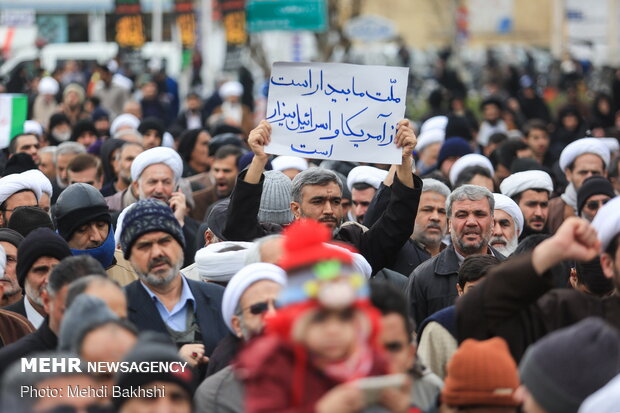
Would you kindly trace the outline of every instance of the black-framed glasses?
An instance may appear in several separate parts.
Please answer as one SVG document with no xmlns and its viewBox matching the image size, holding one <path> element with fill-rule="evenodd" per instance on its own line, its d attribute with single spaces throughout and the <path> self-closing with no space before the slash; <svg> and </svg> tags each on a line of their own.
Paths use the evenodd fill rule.
<svg viewBox="0 0 620 413">
<path fill-rule="evenodd" d="M 259 315 L 264 313 L 268 311 L 270 303 L 274 307 L 272 308 L 277 308 L 275 300 L 268 300 L 261 302 L 255 303 L 243 309 L 242 308 L 242 312 L 249 310 L 251 314 L 255 315 Z"/>
<path fill-rule="evenodd" d="M 595 200 L 589 201 L 584 205 L 590 210 L 597 210 L 608 202 L 611 199 L 608 199 L 604 200 Z"/>
</svg>

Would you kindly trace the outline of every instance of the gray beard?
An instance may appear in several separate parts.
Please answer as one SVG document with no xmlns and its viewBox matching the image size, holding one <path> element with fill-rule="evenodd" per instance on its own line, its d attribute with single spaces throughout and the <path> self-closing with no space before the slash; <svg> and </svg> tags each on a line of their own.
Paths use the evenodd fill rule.
<svg viewBox="0 0 620 413">
<path fill-rule="evenodd" d="M 502 240 L 507 241 L 506 245 L 500 246 L 493 246 L 493 248 L 506 257 L 510 256 L 516 249 L 518 245 L 518 237 L 514 236 L 512 240 L 509 241 L 504 239 Z M 489 243 L 489 244 L 493 244 L 491 243 L 497 238 L 492 238 Z"/>
<path fill-rule="evenodd" d="M 184 259 L 180 259 L 176 264 L 174 264 L 167 274 L 163 276 L 158 275 L 149 273 L 144 273 L 136 271 L 141 281 L 150 286 L 157 287 L 165 287 L 169 285 L 175 278 L 179 273 Z"/>
<path fill-rule="evenodd" d="M 30 285 L 30 284 L 26 282 L 25 285 L 25 293 L 28 298 L 33 302 L 38 305 L 42 307 L 44 306 L 41 296 L 39 291 L 35 291 Z"/>
</svg>

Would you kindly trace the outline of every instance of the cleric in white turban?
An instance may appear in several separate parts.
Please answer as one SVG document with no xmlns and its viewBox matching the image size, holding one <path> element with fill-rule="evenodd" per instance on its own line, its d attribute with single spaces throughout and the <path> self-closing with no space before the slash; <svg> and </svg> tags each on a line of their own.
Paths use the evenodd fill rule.
<svg viewBox="0 0 620 413">
<path fill-rule="evenodd" d="M 524 223 L 524 217 L 519 207 L 512 199 L 507 196 L 502 194 L 494 193 L 495 206 L 494 207 L 494 226 L 493 235 L 489 243 L 494 248 L 505 256 L 511 255 L 517 247 L 519 237 L 523 231 Z M 504 220 L 508 221 L 511 225 L 505 225 Z"/>
<path fill-rule="evenodd" d="M 591 154 L 598 155 L 603 161 L 605 169 L 608 167 L 610 160 L 610 150 L 606 145 L 597 138 L 582 138 L 571 143 L 564 148 L 560 156 L 559 165 L 562 170 L 563 171 L 571 165 L 575 160 L 578 157 L 585 154 Z"/>
<path fill-rule="evenodd" d="M 482 155 L 478 154 L 468 154 L 461 157 L 455 162 L 450 170 L 449 177 L 451 184 L 455 185 L 458 179 L 461 172 L 465 169 L 472 166 L 479 166 L 488 170 L 492 178 L 495 172 L 491 162 L 488 158 Z"/>
<path fill-rule="evenodd" d="M 183 170 L 183 163 L 179 154 L 173 149 L 165 147 L 156 147 L 147 150 L 139 154 L 134 160 L 131 166 L 131 177 L 132 181 L 136 182 L 144 170 L 151 165 L 163 163 L 169 167 L 173 171 L 176 181 L 181 178 Z"/>
<path fill-rule="evenodd" d="M 347 186 L 350 191 L 353 189 L 354 185 L 362 183 L 377 189 L 384 180 L 388 174 L 388 171 L 374 167 L 368 166 L 357 166 L 350 171 L 347 177 Z"/>
<path fill-rule="evenodd" d="M 195 257 L 195 269 L 200 281 L 227 282 L 240 270 L 244 267 L 248 253 L 248 248 L 255 244 L 251 242 L 238 242 L 224 241 L 211 244 L 197 251 Z"/>
<path fill-rule="evenodd" d="M 500 186 L 501 193 L 511 198 L 529 189 L 544 190 L 551 194 L 553 191 L 553 183 L 551 178 L 548 173 L 538 170 L 532 170 L 512 174 L 503 180 Z"/>
<path fill-rule="evenodd" d="M 421 125 L 420 131 L 420 135 L 421 135 L 430 130 L 437 129 L 445 132 L 446 127 L 448 123 L 448 117 L 441 115 L 439 116 L 435 116 L 428 119 Z"/>
<path fill-rule="evenodd" d="M 255 263 L 246 266 L 236 273 L 231 279 L 224 291 L 222 302 L 222 316 L 225 323 L 228 328 L 235 336 L 243 338 L 247 340 L 251 337 L 250 331 L 246 332 L 242 325 L 242 314 L 238 314 L 237 310 L 241 304 L 244 294 L 251 286 L 260 281 L 270 281 L 276 289 L 285 287 L 286 283 L 286 274 L 283 269 L 275 265 L 267 263 Z M 249 305 L 258 304 L 262 303 L 252 303 Z M 250 311 L 251 307 L 246 309 Z"/>
<path fill-rule="evenodd" d="M 292 179 L 300 172 L 308 169 L 308 163 L 306 159 L 299 157 L 282 155 L 277 157 L 271 161 L 272 168 L 277 171 L 281 171 L 291 179 Z"/>
<path fill-rule="evenodd" d="M 615 197 L 602 206 L 592 221 L 592 225 L 598 233 L 598 237 L 601 243 L 601 253 L 607 252 L 611 254 L 614 259 L 615 257 L 615 251 L 607 251 L 609 247 L 620 234 L 620 197 Z M 618 246 L 616 243 L 616 250 Z"/>
<path fill-rule="evenodd" d="M 38 202 L 39 206 L 44 210 L 49 213 L 51 206 L 51 199 L 53 194 L 53 190 L 52 185 L 49 179 L 40 170 L 36 169 L 32 169 L 19 174 L 24 177 L 24 179 L 32 182 L 32 185 L 38 185 L 39 190 L 41 194 L 38 198 Z"/>
<path fill-rule="evenodd" d="M 125 129 L 137 130 L 140 124 L 140 120 L 135 116 L 129 113 L 125 113 L 116 117 L 112 123 L 110 127 L 110 133 L 112 137 L 118 132 Z"/>
<path fill-rule="evenodd" d="M 16 207 L 23 206 L 37 206 L 42 193 L 40 176 L 27 172 L 17 174 L 13 174 L 0 178 L 0 227 L 5 226 L 13 211 Z M 41 174 L 44 178 L 49 181 L 41 172 Z"/>
</svg>

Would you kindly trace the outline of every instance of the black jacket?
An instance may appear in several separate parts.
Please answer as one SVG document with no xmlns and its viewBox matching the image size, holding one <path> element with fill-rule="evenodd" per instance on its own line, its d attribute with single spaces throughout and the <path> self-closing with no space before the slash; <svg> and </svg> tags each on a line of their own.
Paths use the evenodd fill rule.
<svg viewBox="0 0 620 413">
<path fill-rule="evenodd" d="M 12 304 L 5 307 L 3 308 L 6 310 L 14 312 L 19 314 L 27 318 L 27 315 L 25 307 L 24 301 L 26 298 L 25 294 L 20 300 Z"/>
<path fill-rule="evenodd" d="M 431 254 L 421 248 L 410 238 L 401 246 L 394 263 L 386 268 L 400 273 L 407 277 L 423 262 L 431 258 Z M 363 224 L 367 227 L 371 228 L 382 215 L 383 211 L 386 210 L 391 198 L 391 187 L 387 187 L 382 182 L 370 205 L 364 217 Z"/>
<path fill-rule="evenodd" d="M 409 277 L 406 295 L 407 293 L 411 307 L 411 313 L 416 323 L 420 324 L 430 315 L 446 307 L 453 305 L 458 294 L 456 288 L 457 276 L 460 265 L 453 245 L 450 245 L 439 254 L 419 265 Z M 502 260 L 506 258 L 490 246 L 489 247 L 494 256 Z"/>
<path fill-rule="evenodd" d="M 205 355 L 210 356 L 218 343 L 228 332 L 221 315 L 221 303 L 223 290 L 221 286 L 211 283 L 198 282 L 186 278 L 195 300 L 195 312 L 205 348 Z M 138 279 L 125 287 L 128 305 L 128 319 L 141 331 L 154 331 L 168 335 L 168 331 L 152 299 Z"/>
<path fill-rule="evenodd" d="M 384 267 L 390 267 L 395 262 L 398 252 L 410 236 L 412 232 L 421 193 L 422 183 L 421 179 L 414 175 L 414 188 L 409 188 L 402 184 L 396 175 L 392 185 L 390 200 L 384 212 L 371 228 L 366 231 L 363 226 L 352 223 L 346 223 L 337 228 L 333 239 L 351 244 L 364 256 L 371 266 L 373 275 Z M 222 233 L 227 240 L 238 241 L 251 241 L 255 239 L 281 230 L 281 226 L 272 226 L 271 230 L 257 221 L 264 175 L 259 184 L 250 184 L 244 181 L 245 171 L 238 176 L 236 185 L 231 196 L 226 227 Z"/>
<path fill-rule="evenodd" d="M 601 298 L 568 288 L 553 289 L 553 277 L 550 271 L 539 277 L 533 267 L 531 252 L 510 259 L 504 263 L 491 269 L 482 281 L 473 289 L 458 300 L 456 306 L 457 335 L 460 342 L 468 338 L 484 340 L 497 336 L 505 339 L 515 360 L 519 362 L 527 347 L 550 332 L 569 326 L 591 316 L 601 317 L 610 324 L 620 329 L 620 296 L 610 296 Z"/>
<path fill-rule="evenodd" d="M 32 333 L 27 335 L 5 347 L 0 350 L 0 377 L 12 363 L 30 355 L 35 353 L 56 350 L 58 339 L 55 333 L 49 328 L 48 319 L 47 317 L 39 328 Z"/>
</svg>

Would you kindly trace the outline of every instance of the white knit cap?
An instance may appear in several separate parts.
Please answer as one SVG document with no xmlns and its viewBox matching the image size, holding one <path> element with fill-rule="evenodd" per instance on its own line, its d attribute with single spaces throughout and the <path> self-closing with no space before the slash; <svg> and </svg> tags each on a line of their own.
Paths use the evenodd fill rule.
<svg viewBox="0 0 620 413">
<path fill-rule="evenodd" d="M 432 129 L 421 133 L 417 140 L 417 143 L 415 148 L 417 152 L 421 152 L 428 146 L 432 144 L 437 143 L 443 144 L 445 140 L 445 131 L 441 129 Z"/>
<path fill-rule="evenodd" d="M 135 183 L 146 168 L 152 165 L 162 163 L 170 167 L 174 174 L 176 181 L 182 177 L 183 169 L 183 163 L 181 158 L 175 150 L 165 147 L 156 147 L 147 150 L 139 154 L 134 160 L 131 166 L 131 178 Z"/>
<path fill-rule="evenodd" d="M 495 172 L 490 160 L 486 157 L 482 155 L 478 154 L 468 154 L 461 157 L 455 162 L 450 170 L 449 176 L 451 184 L 454 186 L 461 172 L 468 167 L 475 166 L 479 166 L 484 168 L 488 170 L 492 178 Z"/>
<path fill-rule="evenodd" d="M 509 214 L 512 218 L 515 224 L 517 231 L 517 235 L 520 235 L 523 231 L 524 222 L 524 218 L 521 210 L 517 204 L 509 197 L 505 195 L 497 193 L 493 193 L 494 198 L 495 202 L 494 211 L 501 210 Z"/>
<path fill-rule="evenodd" d="M 593 221 L 592 220 L 592 225 L 598 234 L 598 237 L 601 243 L 601 251 L 604 252 L 615 237 L 620 234 L 620 197 L 615 197 L 600 208 Z"/>
<path fill-rule="evenodd" d="M 285 225 L 290 224 L 293 220 L 293 215 L 290 206 L 292 198 L 291 194 L 292 190 L 292 182 L 285 174 L 280 171 L 273 170 L 264 172 L 265 179 L 263 184 L 263 188 L 258 215 L 259 222 L 264 223 L 269 223 Z"/>
<path fill-rule="evenodd" d="M 137 130 L 139 125 L 140 125 L 140 121 L 137 117 L 133 115 L 128 113 L 124 113 L 116 117 L 112 123 L 110 127 L 110 132 L 111 136 L 114 136 L 120 127 L 125 126 L 129 126 L 132 130 Z"/>
<path fill-rule="evenodd" d="M 422 125 L 420 129 L 420 135 L 421 135 L 430 130 L 437 129 L 441 130 L 445 132 L 446 127 L 448 123 L 448 116 L 435 116 L 426 120 Z"/>
<path fill-rule="evenodd" d="M 233 334 L 235 334 L 232 324 L 232 317 L 241 297 L 248 287 L 257 282 L 263 280 L 269 280 L 275 282 L 285 288 L 287 280 L 285 271 L 279 267 L 275 265 L 267 263 L 254 263 L 246 266 L 240 270 L 232 277 L 224 291 L 222 302 L 222 316 L 226 325 Z"/>
<path fill-rule="evenodd" d="M 571 143 L 564 148 L 560 156 L 559 163 L 560 168 L 564 170 L 579 156 L 590 153 L 591 154 L 597 155 L 602 158 L 605 168 L 608 167 L 610 160 L 610 150 L 606 145 L 597 138 L 582 138 Z"/>
<path fill-rule="evenodd" d="M 295 169 L 301 171 L 308 169 L 308 164 L 307 160 L 299 157 L 282 155 L 277 157 L 271 161 L 272 166 L 273 170 L 280 171 L 291 169 Z"/>
<path fill-rule="evenodd" d="M 373 167 L 369 166 L 357 166 L 350 171 L 347 177 L 347 186 L 350 192 L 352 189 L 354 184 L 361 183 L 365 183 L 377 189 L 384 180 L 388 174 L 388 171 Z"/>
<path fill-rule="evenodd" d="M 244 89 L 241 83 L 237 81 L 229 81 L 220 86 L 219 93 L 220 97 L 224 99 L 231 96 L 242 96 Z"/>
<path fill-rule="evenodd" d="M 57 81 L 53 78 L 49 76 L 40 79 L 37 90 L 38 90 L 39 94 L 43 94 L 56 95 L 59 91 L 59 85 Z"/>
<path fill-rule="evenodd" d="M 540 189 L 545 190 L 550 193 L 553 191 L 553 183 L 551 178 L 548 173 L 538 170 L 531 170 L 512 174 L 503 180 L 500 186 L 501 193 L 511 198 L 518 194 L 530 189 Z"/>
<path fill-rule="evenodd" d="M 228 282 L 244 265 L 248 250 L 254 243 L 248 242 L 238 242 L 224 241 L 208 245 L 198 250 L 195 255 L 196 269 L 201 280 L 206 281 L 215 281 Z M 241 248 L 223 252 L 220 252 L 225 249 L 233 248 L 234 247 Z"/>
</svg>

